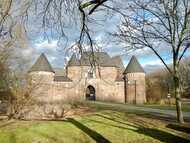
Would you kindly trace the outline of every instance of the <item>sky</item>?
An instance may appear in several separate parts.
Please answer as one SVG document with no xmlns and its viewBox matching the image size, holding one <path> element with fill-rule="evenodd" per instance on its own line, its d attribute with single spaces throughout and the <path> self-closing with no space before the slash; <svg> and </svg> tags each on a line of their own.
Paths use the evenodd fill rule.
<svg viewBox="0 0 190 143">
<path fill-rule="evenodd" d="M 69 59 L 74 50 L 68 50 L 71 45 L 76 42 L 79 37 L 80 31 L 80 23 L 74 24 L 68 24 L 64 31 L 68 38 L 62 37 L 64 38 L 59 39 L 60 37 L 51 29 L 46 29 L 46 35 L 44 35 L 44 31 L 40 28 L 42 20 L 41 17 L 37 19 L 30 19 L 28 25 L 28 35 L 27 33 L 28 41 L 28 46 L 22 50 L 22 55 L 26 57 L 30 57 L 33 64 L 38 57 L 39 57 L 41 53 L 45 53 L 49 61 L 54 68 L 63 68 Z M 129 52 L 123 47 L 121 43 L 120 44 L 116 43 L 114 38 L 110 36 L 109 32 L 110 33 L 116 32 L 118 27 L 121 23 L 122 18 L 117 14 L 112 15 L 107 17 L 106 13 L 100 11 L 92 15 L 92 18 L 97 19 L 95 20 L 101 21 L 97 24 L 90 24 L 89 26 L 92 31 L 92 38 L 95 40 L 99 47 L 101 47 L 102 51 L 107 52 L 111 56 L 115 56 L 119 55 L 122 57 L 125 68 L 133 54 L 136 56 L 140 63 L 144 68 L 146 72 L 150 72 L 156 69 L 164 67 L 161 62 L 154 54 L 149 48 L 140 49 L 133 51 Z M 169 52 L 161 48 L 161 56 L 163 57 L 167 64 L 171 64 L 171 57 Z M 68 21 L 66 16 L 64 20 Z M 187 57 L 190 55 L 188 51 Z M 65 44 L 67 40 L 67 45 Z"/>
</svg>

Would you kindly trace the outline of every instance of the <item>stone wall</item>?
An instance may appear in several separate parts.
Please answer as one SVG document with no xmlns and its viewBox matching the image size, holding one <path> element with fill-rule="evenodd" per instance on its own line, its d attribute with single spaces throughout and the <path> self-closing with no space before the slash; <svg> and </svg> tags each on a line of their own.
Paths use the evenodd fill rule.
<svg viewBox="0 0 190 143">
<path fill-rule="evenodd" d="M 87 74 L 92 67 L 85 66 L 81 67 L 77 66 L 72 66 L 68 68 L 68 77 L 73 81 L 54 81 L 54 73 L 49 72 L 33 72 L 29 74 L 31 80 L 33 85 L 37 85 L 31 93 L 40 101 L 47 102 L 67 102 L 84 101 L 86 98 L 86 90 L 89 85 L 93 86 L 95 88 L 96 96 L 96 100 L 105 101 L 121 102 L 124 103 L 124 81 L 115 81 L 117 74 L 117 68 L 113 67 L 102 67 L 96 69 L 93 78 L 89 78 Z M 145 73 L 130 73 L 126 75 L 129 81 L 127 88 L 127 101 L 130 103 L 137 103 L 141 104 L 146 102 L 145 87 Z M 136 82 L 136 87 L 135 85 Z"/>
<path fill-rule="evenodd" d="M 29 106 L 22 111 L 21 110 L 21 114 L 25 114 L 25 117 L 29 119 L 36 118 L 54 118 L 59 114 L 60 118 L 65 111 L 65 107 L 62 105 L 72 105 L 69 103 L 74 103 L 86 100 L 86 94 L 87 88 L 90 84 L 95 90 L 96 100 L 103 101 L 118 102 L 123 103 L 125 102 L 124 87 L 124 81 L 115 81 L 119 71 L 116 67 L 96 67 L 93 71 L 91 66 L 69 66 L 66 71 L 67 77 L 71 79 L 71 81 L 54 81 L 55 74 L 52 72 L 46 72 L 38 71 L 29 73 L 28 78 L 28 83 L 29 93 L 32 98 L 36 101 L 33 105 Z M 145 73 L 128 73 L 127 76 L 129 82 L 127 85 L 127 99 L 128 103 L 134 103 L 141 104 L 146 102 L 145 87 Z M 93 76 L 89 76 L 89 71 L 93 72 Z"/>
<path fill-rule="evenodd" d="M 89 66 L 71 66 L 67 67 L 67 69 L 68 77 L 74 81 L 78 80 L 82 78 L 82 79 L 87 78 L 88 74 L 88 72 L 92 70 L 93 69 Z M 96 79 L 100 78 L 109 80 L 114 81 L 117 76 L 118 71 L 116 70 L 119 70 L 115 67 L 96 67 L 93 71 L 94 77 L 92 78 L 98 78 Z"/>
<path fill-rule="evenodd" d="M 37 100 L 42 101 L 46 101 L 44 102 L 51 101 L 51 98 L 48 96 L 53 94 L 52 89 L 54 83 L 53 82 L 54 77 L 54 73 L 50 72 L 43 72 L 39 71 L 41 72 L 33 72 L 29 73 L 28 78 L 28 89 L 29 95 Z"/>
<path fill-rule="evenodd" d="M 88 78 L 88 73 L 91 69 L 92 70 L 90 66 L 80 66 L 82 67 L 76 66 L 72 66 L 67 68 L 68 76 L 70 78 L 74 81 L 72 82 L 79 82 L 80 87 L 76 88 L 77 89 L 79 93 L 78 94 L 84 98 L 85 98 L 86 88 L 90 85 L 94 87 L 96 91 L 96 100 L 107 101 L 124 102 L 124 85 L 123 81 L 119 82 L 115 82 L 116 76 L 117 78 L 118 69 L 115 67 L 96 67 L 95 71 L 94 69 L 94 74 L 93 78 Z"/>
<path fill-rule="evenodd" d="M 54 79 L 55 74 L 52 72 L 38 71 L 34 71 L 36 72 L 30 72 L 28 75 L 28 80 L 29 84 L 32 84 L 37 85 L 43 83 L 52 83 Z"/>
<path fill-rule="evenodd" d="M 128 81 L 127 88 L 127 102 L 129 103 L 133 103 L 142 104 L 146 102 L 145 81 L 145 73 L 128 73 L 127 76 Z"/>
<path fill-rule="evenodd" d="M 120 102 L 124 102 L 124 83 L 122 82 L 112 82 L 108 80 L 104 80 L 106 79 L 102 80 L 99 80 L 99 82 L 97 82 L 97 100 L 104 101 Z"/>
<path fill-rule="evenodd" d="M 59 101 L 66 102 L 68 103 L 69 102 L 81 101 L 84 100 L 83 96 L 81 95 L 80 88 L 80 81 L 76 82 L 54 82 L 53 89 L 53 101 L 55 102 Z"/>
</svg>

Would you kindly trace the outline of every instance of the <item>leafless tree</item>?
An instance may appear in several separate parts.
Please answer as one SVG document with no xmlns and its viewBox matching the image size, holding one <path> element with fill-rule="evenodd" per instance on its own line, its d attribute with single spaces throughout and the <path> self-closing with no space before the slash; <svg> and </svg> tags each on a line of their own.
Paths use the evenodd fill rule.
<svg viewBox="0 0 190 143">
<path fill-rule="evenodd" d="M 81 54 L 82 52 L 83 44 L 87 41 L 91 46 L 93 48 L 92 42 L 88 27 L 86 23 L 88 18 L 84 15 L 85 13 L 80 6 L 81 2 L 77 0 L 25 0 L 21 1 L 13 0 L 1 0 L 0 3 L 0 69 L 1 73 L 0 76 L 0 80 L 6 84 L 7 90 L 10 90 L 12 94 L 9 98 L 10 112 L 11 115 L 16 114 L 29 100 L 25 98 L 25 93 L 34 90 L 33 88 L 27 89 L 27 92 L 22 90 L 27 88 L 23 86 L 26 81 L 23 71 L 18 69 L 22 69 L 25 65 L 26 59 L 20 59 L 23 57 L 15 57 L 15 53 L 18 52 L 18 47 L 27 47 L 27 43 L 26 32 L 28 32 L 27 25 L 32 18 L 38 18 L 42 21 L 41 23 L 41 27 L 44 31 L 44 36 L 49 34 L 45 32 L 49 30 L 55 31 L 59 38 L 63 38 L 68 39 L 65 33 L 65 29 L 68 28 L 68 24 L 73 23 L 77 21 L 81 21 L 81 30 L 79 40 L 75 43 L 78 47 Z"/>
<path fill-rule="evenodd" d="M 190 46 L 190 4 L 189 0 L 146 0 L 148 1 L 140 0 L 132 0 L 134 1 L 129 1 L 126 8 L 128 12 L 125 15 L 125 20 L 119 28 L 119 32 L 115 34 L 122 42 L 126 43 L 127 50 L 141 49 L 147 47 L 152 50 L 155 55 L 160 59 L 167 69 L 173 78 L 175 86 L 176 107 L 177 113 L 177 118 L 178 122 L 182 123 L 184 122 L 183 117 L 181 106 L 181 98 L 179 76 L 179 66 L 182 58 L 189 48 Z M 166 59 L 161 55 L 165 52 L 170 53 L 167 57 L 171 57 L 172 63 L 173 63 L 172 67 L 169 67 L 166 62 Z"/>
<path fill-rule="evenodd" d="M 25 78 L 24 74 L 23 69 L 26 65 L 26 63 L 29 63 L 28 60 L 23 58 L 20 53 L 21 48 L 24 48 L 28 46 L 27 39 L 25 33 L 24 23 L 22 22 L 22 18 L 26 13 L 26 9 L 27 5 L 26 0 L 22 1 L 20 5 L 18 6 L 18 1 L 8 0 L 1 0 L 0 3 L 0 82 L 4 85 L 1 90 L 4 91 L 8 91 L 9 95 L 7 95 L 8 97 L 8 103 L 10 108 L 10 112 L 8 113 L 12 114 L 13 113 L 13 109 L 16 110 L 18 101 L 20 102 L 23 98 L 24 94 L 24 86 Z M 20 9 L 21 6 L 24 9 Z"/>
<path fill-rule="evenodd" d="M 190 96 L 190 74 L 189 76 L 190 68 L 190 62 L 188 58 L 187 60 L 186 60 L 181 64 L 179 69 L 180 73 L 179 72 L 181 87 L 181 91 L 184 97 L 186 97 Z"/>
<path fill-rule="evenodd" d="M 92 36 L 92 29 L 88 27 L 90 23 L 96 23 L 97 21 L 93 19 L 92 14 L 108 0 L 91 0 L 87 1 L 79 0 L 26 0 L 20 1 L 14 0 L 2 0 L 0 3 L 0 38 L 8 38 L 12 40 L 10 41 L 18 42 L 21 34 L 27 33 L 30 29 L 31 19 L 35 19 L 31 22 L 37 21 L 36 26 L 37 24 L 41 31 L 43 28 L 45 38 L 49 38 L 54 35 L 58 38 L 60 43 L 64 43 L 65 45 L 61 44 L 64 50 L 77 49 L 81 55 L 84 50 L 85 52 L 86 45 L 89 45 L 93 55 L 95 48 L 96 44 Z M 80 30 L 80 34 L 79 32 L 78 38 L 73 45 L 69 46 L 68 45 L 67 29 L 71 27 L 71 25 L 76 25 Z M 22 39 L 26 37 L 27 36 L 21 37 Z M 20 45 L 24 46 L 23 45 L 22 41 Z"/>
<path fill-rule="evenodd" d="M 29 102 L 31 102 L 31 97 L 25 95 L 28 95 L 25 93 L 28 93 L 34 90 L 37 86 L 28 87 L 26 83 L 27 78 L 25 70 L 27 69 L 28 63 L 30 63 L 30 61 L 20 56 L 18 58 L 18 53 L 17 53 L 19 49 L 15 50 L 15 47 L 13 47 L 10 45 L 4 44 L 4 47 L 1 47 L 0 50 L 0 91 L 6 93 L 6 99 L 8 99 L 6 102 L 8 107 L 8 111 L 7 113 L 10 118 L 11 118 L 16 115 L 17 115 L 21 108 Z"/>
<path fill-rule="evenodd" d="M 119 32 L 115 34 L 121 41 L 127 44 L 127 50 L 140 49 L 146 47 L 150 48 L 154 53 L 162 62 L 172 76 L 175 84 L 175 91 L 177 115 L 178 121 L 184 123 L 181 108 L 181 97 L 180 93 L 179 70 L 180 62 L 190 45 L 189 43 L 190 37 L 190 4 L 189 0 L 146 0 L 148 1 L 140 0 L 130 0 L 123 2 L 126 6 L 125 10 L 116 9 L 105 4 L 108 1 L 113 1 L 111 0 L 90 0 L 86 2 L 78 0 L 24 0 L 22 4 L 22 10 L 18 12 L 15 12 L 16 6 L 15 8 L 16 1 L 9 0 L 5 0 L 1 3 L 0 24 L 0 38 L 4 37 L 8 35 L 11 39 L 13 36 L 12 32 L 14 27 L 19 23 L 23 24 L 18 17 L 22 17 L 21 19 L 27 21 L 31 13 L 41 18 L 42 18 L 42 27 L 45 33 L 48 28 L 53 28 L 62 37 L 66 38 L 65 29 L 68 25 L 66 25 L 66 21 L 71 24 L 64 16 L 68 15 L 73 19 L 81 21 L 80 27 L 82 28 L 78 40 L 74 45 L 78 46 L 80 52 L 82 53 L 84 43 L 90 44 L 93 53 L 94 44 L 90 32 L 91 29 L 87 26 L 92 14 L 101 7 L 109 9 L 121 14 L 124 19 L 123 23 L 120 27 Z M 161 53 L 163 50 L 168 51 L 171 53 L 173 64 L 172 68 L 168 66 Z M 14 15 L 18 15 L 16 19 Z"/>
</svg>

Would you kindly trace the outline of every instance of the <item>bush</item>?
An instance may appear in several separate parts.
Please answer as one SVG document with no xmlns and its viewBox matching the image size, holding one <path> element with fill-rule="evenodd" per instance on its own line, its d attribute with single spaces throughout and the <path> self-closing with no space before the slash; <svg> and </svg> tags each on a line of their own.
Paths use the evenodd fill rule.
<svg viewBox="0 0 190 143">
<path fill-rule="evenodd" d="M 165 99 L 161 99 L 160 101 L 160 105 L 175 105 L 176 100 L 175 99 L 175 98 L 166 99 L 165 97 Z"/>
</svg>

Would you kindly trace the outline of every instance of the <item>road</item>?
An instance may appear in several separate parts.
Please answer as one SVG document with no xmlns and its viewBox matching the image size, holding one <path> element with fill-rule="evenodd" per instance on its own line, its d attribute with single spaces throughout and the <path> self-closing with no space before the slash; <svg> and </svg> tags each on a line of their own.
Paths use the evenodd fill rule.
<svg viewBox="0 0 190 143">
<path fill-rule="evenodd" d="M 129 104 L 123 104 L 113 103 L 101 102 L 97 102 L 96 100 L 95 104 L 99 105 L 108 106 L 115 108 L 119 107 L 117 108 L 119 109 L 128 111 L 132 111 L 136 112 L 134 111 L 140 112 L 142 111 L 143 112 L 152 114 L 156 114 L 160 116 L 165 116 L 172 117 L 170 116 L 176 117 L 176 112 L 175 110 L 165 109 L 155 109 L 155 107 L 153 108 L 141 106 L 143 107 L 141 107 Z M 190 112 L 183 112 L 183 114 L 185 118 L 189 118 L 190 120 Z"/>
</svg>

